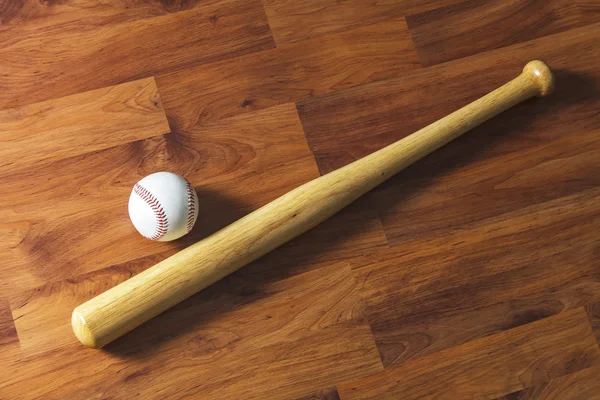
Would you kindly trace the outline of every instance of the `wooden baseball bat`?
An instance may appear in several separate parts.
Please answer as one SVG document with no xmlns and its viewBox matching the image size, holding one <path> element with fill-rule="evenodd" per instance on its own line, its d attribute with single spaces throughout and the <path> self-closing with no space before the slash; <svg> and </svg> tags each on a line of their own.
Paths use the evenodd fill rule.
<svg viewBox="0 0 600 400">
<path fill-rule="evenodd" d="M 540 61 L 530 61 L 519 76 L 499 88 L 462 108 L 422 129 L 380 150 L 330 173 L 308 182 L 273 201 L 228 226 L 75 308 L 72 315 L 72 327 L 77 338 L 87 347 L 100 348 L 110 342 L 227 275 L 305 232 L 328 218 L 370 190 L 411 164 L 487 120 L 522 101 L 534 96 L 542 97 L 552 92 L 555 78 L 548 66 Z"/>
</svg>

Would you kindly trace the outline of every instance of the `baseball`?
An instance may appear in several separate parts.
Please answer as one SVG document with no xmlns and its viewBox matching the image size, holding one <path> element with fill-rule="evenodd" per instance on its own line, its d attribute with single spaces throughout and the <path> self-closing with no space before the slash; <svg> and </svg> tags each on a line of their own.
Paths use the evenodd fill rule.
<svg viewBox="0 0 600 400">
<path fill-rule="evenodd" d="M 145 177 L 135 184 L 131 193 L 128 206 L 130 219 L 139 233 L 148 239 L 160 241 L 169 241 L 177 239 L 191 231 L 197 219 L 198 201 L 196 192 L 191 184 L 182 176 L 168 172 L 158 172 Z"/>
</svg>

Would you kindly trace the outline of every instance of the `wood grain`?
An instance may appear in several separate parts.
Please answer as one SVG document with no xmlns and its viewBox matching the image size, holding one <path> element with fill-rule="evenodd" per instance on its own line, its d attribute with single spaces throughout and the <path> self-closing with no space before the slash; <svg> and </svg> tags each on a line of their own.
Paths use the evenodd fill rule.
<svg viewBox="0 0 600 400">
<path fill-rule="evenodd" d="M 216 63 L 196 67 L 157 77 L 161 95 L 169 116 L 179 129 L 265 108 L 300 99 L 398 75 L 419 66 L 406 24 L 402 18 L 389 21 L 276 48 Z"/>
<path fill-rule="evenodd" d="M 489 158 L 481 163 L 475 162 L 481 172 L 478 178 L 471 179 L 468 183 L 460 177 L 461 165 L 452 170 L 450 165 L 456 162 L 453 154 L 430 169 L 432 185 L 427 187 L 412 174 L 417 171 L 408 171 L 402 190 L 411 196 L 406 202 L 394 203 L 386 201 L 392 193 L 400 193 L 400 188 L 390 185 L 382 191 L 379 203 L 383 222 L 391 242 L 398 245 L 413 241 L 418 242 L 427 236 L 432 237 L 458 234 L 484 223 L 486 219 L 514 212 L 526 207 L 543 210 L 554 199 L 589 190 L 598 186 L 598 180 L 588 172 L 598 166 L 598 154 L 595 149 L 599 131 L 591 131 L 573 136 L 558 138 L 547 144 L 524 146 L 519 155 L 509 154 Z M 475 214 L 468 211 L 475 203 L 490 200 L 490 205 Z M 401 226 L 396 222 L 404 216 L 412 223 L 407 226 Z M 429 223 L 428 234 L 423 231 L 424 226 Z M 453 202 L 451 207 L 443 206 L 449 201 Z"/>
<path fill-rule="evenodd" d="M 309 150 L 294 106 L 288 105 L 222 122 L 212 126 L 143 140 L 81 156 L 72 157 L 48 164 L 36 169 L 24 169 L 11 175 L 3 174 L 0 179 L 4 192 L 0 200 L 0 207 L 5 233 L 0 251 L 4 260 L 1 283 L 3 294 L 39 286 L 47 282 L 63 279 L 166 250 L 175 247 L 179 249 L 297 186 L 318 176 L 318 171 Z M 157 244 L 143 239 L 135 231 L 128 218 L 126 204 L 133 184 L 147 174 L 166 169 L 184 175 L 196 187 L 200 200 L 199 222 L 195 231 L 185 241 Z M 64 252 L 66 245 L 72 250 Z M 115 246 L 123 249 L 117 252 Z"/>
<path fill-rule="evenodd" d="M 569 70 L 558 74 L 571 83 L 558 86 L 555 119 L 554 102 L 530 104 L 528 112 L 516 109 L 508 112 L 505 119 L 496 119 L 407 170 L 379 191 L 374 199 L 391 245 L 396 246 L 389 259 L 379 260 L 364 271 L 367 291 L 363 293 L 368 304 L 369 316 L 383 362 L 386 367 L 430 354 L 595 301 L 598 288 L 595 233 L 598 225 L 597 208 L 585 208 L 598 202 L 597 182 L 593 172 L 598 168 L 597 93 L 598 72 L 591 65 L 597 64 L 596 51 L 589 52 L 589 46 L 595 46 L 598 29 L 594 27 L 575 30 L 496 52 L 434 67 L 409 75 L 414 78 L 429 70 L 450 78 L 431 87 L 435 74 L 423 79 L 399 78 L 397 87 L 389 79 L 385 84 L 395 87 L 395 92 L 377 83 L 350 90 L 309 100 L 299 109 L 312 150 L 323 155 L 318 160 L 322 171 L 346 162 L 386 140 L 396 129 L 401 136 L 409 123 L 433 114 L 473 91 L 470 87 L 452 88 L 455 74 L 464 66 L 485 83 L 496 79 L 488 67 L 502 59 L 531 55 L 533 49 L 559 69 Z M 569 49 L 590 55 L 591 59 L 564 64 L 563 55 Z M 335 150 L 326 134 L 337 122 L 349 136 L 339 136 Z M 385 99 L 377 113 L 362 114 L 365 97 L 369 103 Z M 453 100 L 439 104 L 434 93 Z M 329 122 L 319 117 L 331 109 Z M 430 112 L 426 115 L 417 114 L 420 106 Z M 378 131 L 385 133 L 379 137 L 372 134 Z M 425 94 L 426 87 L 436 88 Z M 343 95 L 343 103 L 335 100 Z M 449 87 L 449 93 L 439 93 Z"/>
<path fill-rule="evenodd" d="M 261 2 L 257 0 L 247 1 L 231 1 L 164 16 L 118 24 L 90 31 L 62 32 L 49 36 L 41 29 L 22 37 L 11 37 L 3 42 L 0 51 L 0 84 L 4 89 L 0 94 L 0 108 L 13 107 L 121 83 L 188 66 L 215 61 L 269 48 L 274 46 Z"/>
<path fill-rule="evenodd" d="M 519 43 L 597 22 L 600 18 L 600 5 L 594 2 L 566 0 L 496 0 L 483 2 L 476 0 L 470 0 L 443 8 L 408 16 L 407 21 L 422 64 L 428 66 Z M 589 3 L 590 7 L 582 7 L 583 3 Z M 472 39 L 476 34 L 477 40 Z"/>
<path fill-rule="evenodd" d="M 573 30 L 461 60 L 407 73 L 403 76 L 298 101 L 298 109 L 309 144 L 316 157 L 321 172 L 326 173 L 347 164 L 405 136 L 472 101 L 505 81 L 532 57 L 546 60 L 557 73 L 558 88 L 555 97 L 538 101 L 537 105 L 521 105 L 529 111 L 515 110 L 479 128 L 456 144 L 425 160 L 427 166 L 419 169 L 420 174 L 450 154 L 461 151 L 463 159 L 467 153 L 469 164 L 478 160 L 474 157 L 489 158 L 491 151 L 513 151 L 526 144 L 563 135 L 572 128 L 579 132 L 597 128 L 596 106 L 598 99 L 596 91 L 600 77 L 594 66 L 600 61 L 597 36 L 600 31 L 600 24 Z M 564 53 L 571 50 L 578 54 L 577 60 L 565 60 Z M 560 113 L 560 118 L 552 118 L 553 113 Z"/>
<path fill-rule="evenodd" d="M 586 311 L 591 324 L 597 339 L 598 343 L 600 343 L 600 302 L 592 304 L 588 304 L 586 307 Z"/>
<path fill-rule="evenodd" d="M 204 5 L 218 3 L 220 0 L 184 1 L 139 1 L 141 2 L 111 0 L 99 2 L 89 0 L 47 1 L 23 0 L 7 0 L 2 3 L 0 14 L 0 41 L 12 37 L 29 33 L 42 29 L 52 34 L 68 31 L 92 30 L 102 26 L 108 26 L 118 23 L 164 15 Z"/>
<path fill-rule="evenodd" d="M 547 383 L 529 388 L 500 397 L 496 400 L 574 400 L 580 399 L 595 400 L 600 399 L 600 380 L 597 379 L 600 372 L 600 366 L 596 366 L 554 379 Z"/>
<path fill-rule="evenodd" d="M 327 388 L 329 389 L 318 390 L 314 392 L 309 395 L 298 398 L 298 400 L 340 400 L 339 395 L 336 388 Z"/>
<path fill-rule="evenodd" d="M 369 2 L 362 0 L 337 1 L 332 0 L 265 0 L 264 5 L 275 40 L 278 45 L 307 39 L 333 32 L 337 32 L 388 20 L 460 2 L 462 0 L 393 0 Z"/>
<path fill-rule="evenodd" d="M 20 337 L 21 347 L 27 356 L 47 353 L 49 351 L 67 348 L 75 344 L 70 323 L 71 314 L 74 307 L 137 274 L 176 252 L 177 248 L 171 248 L 164 252 L 95 271 L 61 281 L 54 282 L 29 290 L 18 292 L 12 296 L 10 303 Z M 354 260 L 361 254 L 365 256 L 387 245 L 383 231 L 374 213 L 368 209 L 352 208 L 333 217 L 330 224 L 324 225 L 293 241 L 259 262 L 258 267 L 249 266 L 250 271 L 243 274 L 244 278 L 234 278 L 241 297 L 239 301 L 245 303 L 268 295 L 260 288 L 256 288 L 251 284 L 238 285 L 246 279 L 269 282 L 309 271 L 317 266 L 333 264 L 345 266 L 355 266 Z M 362 306 L 353 311 L 353 317 L 360 317 L 362 313 Z M 147 332 L 155 329 L 154 324 L 143 330 Z M 42 333 L 38 328 L 41 324 L 47 327 Z M 229 293 L 230 282 L 223 285 Z"/>
<path fill-rule="evenodd" d="M 599 208 L 600 11 L 598 0 L 424 0 L 0 0 L 0 287 L 0 399 L 260 399 L 355 398 L 372 394 L 373 385 L 347 390 L 352 382 L 389 382 L 391 398 L 598 399 L 598 350 L 592 340 L 600 341 Z M 531 58 L 543 59 L 555 70 L 558 84 L 554 95 L 515 107 L 411 166 L 322 225 L 237 272 L 98 352 L 78 344 L 69 327 L 72 308 L 247 214 L 293 188 L 380 149 L 459 108 L 513 78 Z M 193 233 L 175 242 L 157 244 L 140 238 L 128 220 L 126 202 L 134 181 L 164 169 L 190 178 L 199 194 L 201 215 Z"/>
<path fill-rule="evenodd" d="M 2 145 L 0 149 L 0 171 L 12 170 L 13 173 L 22 168 L 31 168 L 31 164 L 43 161 L 58 160 L 96 151 L 150 137 L 162 135 L 171 132 L 161 104 L 156 85 L 152 77 L 141 80 L 52 100 L 11 109 L 0 110 L 0 131 L 4 132 L 0 138 Z"/>
<path fill-rule="evenodd" d="M 583 308 L 571 311 L 482 339 L 384 371 L 369 377 L 339 385 L 338 390 L 342 399 L 391 399 L 395 398 L 414 399 L 432 397 L 443 399 L 492 398 L 598 364 L 600 360 L 600 352 Z"/>
<path fill-rule="evenodd" d="M 11 297 L 10 301 L 21 349 L 25 356 L 30 356 L 67 347 L 73 343 L 72 339 L 69 334 L 70 328 L 68 323 L 72 310 L 78 303 L 87 299 L 90 294 L 98 294 L 140 272 L 166 256 L 171 255 L 173 251 L 150 256 L 64 280 L 50 283 L 33 289 L 22 291 Z M 40 324 L 46 327 L 42 335 L 39 329 Z"/>
<path fill-rule="evenodd" d="M 0 366 L 4 371 L 9 370 L 9 367 L 20 359 L 21 355 L 19 347 L 19 342 L 12 315 L 9 303 L 6 299 L 0 299 L 0 351 L 2 355 L 0 359 Z"/>
<path fill-rule="evenodd" d="M 25 351 L 32 356 L 42 350 L 39 360 L 43 365 L 57 365 L 56 354 L 63 357 L 61 375 L 49 368 L 42 373 L 18 364 L 14 366 L 15 373 L 0 384 L 0 390 L 21 385 L 33 386 L 29 393 L 39 396 L 57 391 L 82 397 L 93 394 L 128 396 L 127 395 L 181 397 L 185 396 L 235 398 L 242 394 L 246 398 L 263 398 L 275 390 L 285 397 L 301 396 L 317 384 L 322 386 L 381 370 L 381 365 L 368 326 L 362 318 L 362 305 L 351 271 L 351 260 L 313 262 L 305 266 L 289 261 L 309 250 L 306 245 L 289 246 L 212 287 L 155 320 L 138 332 L 109 347 L 107 352 L 92 353 L 75 349 L 80 346 L 71 335 L 65 336 L 59 332 L 69 323 L 59 316 L 65 311 L 65 300 L 82 296 L 92 296 L 119 279 L 144 268 L 149 260 L 93 273 L 81 278 L 47 286 L 22 295 L 12 304 L 23 321 L 17 328 L 21 334 Z M 51 377 L 71 375 L 88 362 L 97 364 L 96 368 L 105 372 L 71 382 Z M 44 334 L 33 328 L 42 322 L 52 328 Z M 42 346 L 52 339 L 61 342 L 49 349 Z M 162 386 L 163 378 L 175 384 L 166 387 Z M 57 306 L 50 308 L 44 306 L 49 302 Z M 308 268 L 308 272 L 299 272 L 298 268 Z M 189 371 L 184 375 L 180 374 L 181 369 Z M 198 381 L 208 382 L 199 386 Z"/>
<path fill-rule="evenodd" d="M 363 283 L 363 295 L 368 305 L 368 314 L 383 362 L 386 367 L 430 354 L 568 310 L 597 302 L 600 285 L 596 255 L 595 233 L 600 217 L 600 209 L 596 206 L 600 193 L 596 188 L 576 195 L 569 196 L 476 223 L 471 224 L 470 229 L 443 236 L 405 244 L 380 253 L 382 258 L 370 261 L 357 270 Z M 514 246 L 518 246 L 519 251 L 507 251 Z M 548 234 L 556 230 L 561 231 L 555 235 Z"/>
</svg>

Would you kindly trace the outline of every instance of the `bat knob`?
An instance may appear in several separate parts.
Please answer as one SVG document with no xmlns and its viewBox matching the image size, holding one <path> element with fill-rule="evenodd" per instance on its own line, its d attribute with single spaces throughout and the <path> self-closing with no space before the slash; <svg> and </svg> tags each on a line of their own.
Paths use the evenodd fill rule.
<svg viewBox="0 0 600 400">
<path fill-rule="evenodd" d="M 548 95 L 553 92 L 555 84 L 555 80 L 553 72 L 547 64 L 538 60 L 533 60 L 526 64 L 523 70 L 523 74 L 527 76 L 534 84 L 538 91 L 537 96 L 542 97 Z"/>
</svg>

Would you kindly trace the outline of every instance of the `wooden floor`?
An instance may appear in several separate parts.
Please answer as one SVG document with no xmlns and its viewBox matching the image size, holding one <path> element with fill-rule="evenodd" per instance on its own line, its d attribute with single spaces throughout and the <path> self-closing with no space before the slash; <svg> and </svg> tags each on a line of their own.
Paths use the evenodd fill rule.
<svg viewBox="0 0 600 400">
<path fill-rule="evenodd" d="M 600 24 L 600 0 L 140 0 L 4 0 L 0 5 L 0 399 L 556 399 L 600 399 Z M 541 59 L 555 69 L 558 87 L 551 97 L 526 101 L 414 165 L 322 225 L 187 300 L 98 352 L 81 346 L 70 330 L 72 308 L 301 184 L 344 165 L 425 126 L 515 77 L 530 59 Z M 200 218 L 192 234 L 174 243 L 153 243 L 139 236 L 127 217 L 127 201 L 134 182 L 161 169 L 182 174 L 194 184 L 200 199 Z"/>
</svg>

